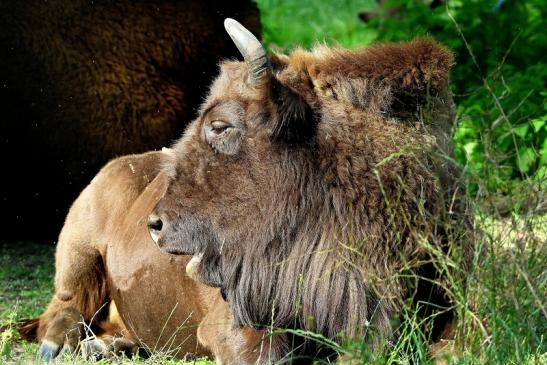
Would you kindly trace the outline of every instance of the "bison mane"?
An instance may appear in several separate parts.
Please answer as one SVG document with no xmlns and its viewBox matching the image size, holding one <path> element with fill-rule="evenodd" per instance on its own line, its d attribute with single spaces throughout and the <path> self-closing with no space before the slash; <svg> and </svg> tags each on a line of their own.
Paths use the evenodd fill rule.
<svg viewBox="0 0 547 365">
<path fill-rule="evenodd" d="M 434 153 L 441 142 L 446 150 L 453 119 L 453 104 L 448 92 L 448 71 L 453 62 L 451 53 L 430 39 L 419 39 L 404 45 L 380 44 L 361 52 L 318 47 L 312 52 L 297 50 L 282 64 L 277 64 L 276 82 L 280 82 L 284 95 L 278 96 L 279 112 L 275 127 L 277 136 L 291 144 L 301 135 L 321 134 L 315 138 L 318 166 L 310 164 L 307 152 L 302 152 L 301 163 L 309 169 L 300 173 L 309 179 L 294 187 L 299 197 L 277 197 L 286 204 L 276 212 L 283 216 L 283 229 L 270 239 L 243 245 L 223 256 L 224 287 L 238 325 L 271 325 L 282 328 L 293 327 L 316 331 L 330 338 L 343 334 L 352 337 L 375 332 L 385 334 L 391 332 L 391 321 L 417 284 L 402 280 L 400 270 L 408 267 L 418 270 L 429 259 L 418 241 L 425 238 L 442 247 L 445 233 L 439 230 L 447 223 L 439 220 L 447 199 L 455 192 L 455 180 L 439 182 L 439 174 L 456 171 L 445 161 L 434 161 Z M 362 134 L 351 136 L 347 132 L 365 128 L 371 140 L 362 139 Z M 420 273 L 438 279 L 438 273 Z M 318 175 L 316 185 L 308 182 Z M 431 285 L 420 290 L 432 291 Z"/>
</svg>

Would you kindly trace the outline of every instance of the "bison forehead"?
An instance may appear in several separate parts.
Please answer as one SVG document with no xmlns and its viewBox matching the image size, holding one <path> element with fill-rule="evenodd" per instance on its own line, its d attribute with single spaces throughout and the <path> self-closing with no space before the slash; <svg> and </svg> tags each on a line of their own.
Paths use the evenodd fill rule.
<svg viewBox="0 0 547 365">
<path fill-rule="evenodd" d="M 207 109 L 214 100 L 231 98 L 242 101 L 262 98 L 264 94 L 265 88 L 252 88 L 248 83 L 248 76 L 249 74 L 247 65 L 243 62 L 231 61 L 224 61 L 220 67 L 220 74 L 214 81 L 211 86 L 208 98 L 202 107 L 201 112 Z"/>
</svg>

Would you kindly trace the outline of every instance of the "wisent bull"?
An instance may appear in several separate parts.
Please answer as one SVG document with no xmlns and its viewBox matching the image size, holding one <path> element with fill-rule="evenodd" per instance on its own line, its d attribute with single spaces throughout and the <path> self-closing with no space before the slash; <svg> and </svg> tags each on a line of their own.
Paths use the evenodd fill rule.
<svg viewBox="0 0 547 365">
<path fill-rule="evenodd" d="M 444 273 L 434 264 L 434 255 L 461 252 L 461 272 L 465 273 L 471 253 L 466 202 L 456 166 L 452 163 L 449 133 L 454 119 L 454 108 L 448 86 L 448 72 L 454 58 L 447 50 L 428 38 L 401 44 L 379 44 L 357 52 L 320 46 L 311 52 L 296 50 L 290 56 L 276 55 L 269 59 L 257 39 L 238 23 L 228 18 L 224 25 L 244 57 L 245 62 L 224 62 L 199 115 L 172 149 L 119 158 L 105 166 L 72 206 L 59 240 L 56 259 L 55 297 L 37 324 L 43 358 L 52 358 L 64 349 L 96 350 L 101 354 L 124 351 L 175 349 L 178 356 L 213 354 L 219 363 L 272 363 L 297 353 L 295 361 L 309 362 L 311 357 L 335 358 L 335 353 L 298 334 L 314 332 L 328 339 L 357 339 L 370 343 L 370 351 L 378 351 L 399 332 L 396 324 L 405 305 L 417 312 L 428 340 L 437 341 L 454 318 Z"/>
</svg>

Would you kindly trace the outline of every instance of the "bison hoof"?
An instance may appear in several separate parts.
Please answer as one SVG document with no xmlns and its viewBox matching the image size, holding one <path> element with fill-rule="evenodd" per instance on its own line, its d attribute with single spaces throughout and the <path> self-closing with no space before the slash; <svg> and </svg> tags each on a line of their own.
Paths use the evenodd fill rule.
<svg viewBox="0 0 547 365">
<path fill-rule="evenodd" d="M 137 354 L 139 350 L 139 346 L 133 341 L 126 338 L 114 338 L 111 343 L 109 347 L 109 352 L 117 356 L 124 355 L 128 357 L 131 357 Z"/>
<path fill-rule="evenodd" d="M 109 352 L 108 347 L 105 342 L 101 339 L 97 338 L 90 339 L 85 339 L 80 342 L 80 346 L 82 355 L 85 359 L 93 361 L 97 361 L 108 356 Z"/>
<path fill-rule="evenodd" d="M 84 332 L 83 322 L 83 318 L 79 311 L 72 308 L 67 308 L 60 311 L 50 323 L 40 346 L 40 356 L 43 360 L 48 361 L 58 356 L 60 352 L 74 352 L 77 346 L 81 336 Z"/>
<path fill-rule="evenodd" d="M 87 360 L 96 361 L 106 358 L 114 358 L 121 356 L 131 357 L 137 354 L 139 348 L 137 344 L 131 340 L 120 337 L 107 336 L 103 337 L 83 339 L 80 344 L 82 356 Z"/>
<path fill-rule="evenodd" d="M 54 359 L 58 354 L 60 349 L 60 346 L 50 341 L 44 340 L 41 344 L 40 346 L 39 353 L 41 359 L 45 361 L 50 361 Z"/>
<path fill-rule="evenodd" d="M 130 357 L 138 353 L 139 347 L 135 342 L 127 338 L 114 336 L 104 333 L 98 336 L 94 335 L 89 328 L 85 331 L 85 326 L 84 319 L 80 312 L 73 308 L 67 308 L 60 311 L 50 323 L 40 346 L 39 354 L 41 359 L 45 361 L 50 361 L 64 353 L 73 354 L 80 352 L 83 357 L 88 360 L 97 361 L 104 358 L 111 358 L 123 355 Z"/>
</svg>

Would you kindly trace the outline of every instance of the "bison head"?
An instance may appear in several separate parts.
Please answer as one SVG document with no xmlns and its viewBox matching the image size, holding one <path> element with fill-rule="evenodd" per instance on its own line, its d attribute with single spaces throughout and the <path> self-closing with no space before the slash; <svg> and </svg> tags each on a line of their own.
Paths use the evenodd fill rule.
<svg viewBox="0 0 547 365">
<path fill-rule="evenodd" d="M 270 60 L 259 41 L 236 21 L 227 18 L 225 27 L 244 57 L 244 62 L 224 62 L 197 119 L 189 126 L 163 165 L 171 183 L 150 217 L 149 226 L 154 241 L 166 252 L 195 255 L 190 270 L 199 280 L 222 289 L 231 306 L 236 324 L 255 326 L 269 325 L 310 329 L 332 337 L 341 333 L 352 336 L 377 331 L 385 334 L 408 291 L 408 284 L 395 274 L 409 262 L 418 262 L 424 255 L 418 243 L 431 234 L 431 215 L 441 206 L 438 173 L 444 163 L 435 163 L 431 157 L 452 121 L 452 104 L 447 89 L 448 70 L 453 60 L 450 53 L 430 39 L 420 39 L 401 45 L 381 44 L 359 52 L 318 47 L 311 52 L 297 50 L 289 56 L 273 56 Z M 424 113 L 433 104 L 435 113 Z"/>
</svg>

